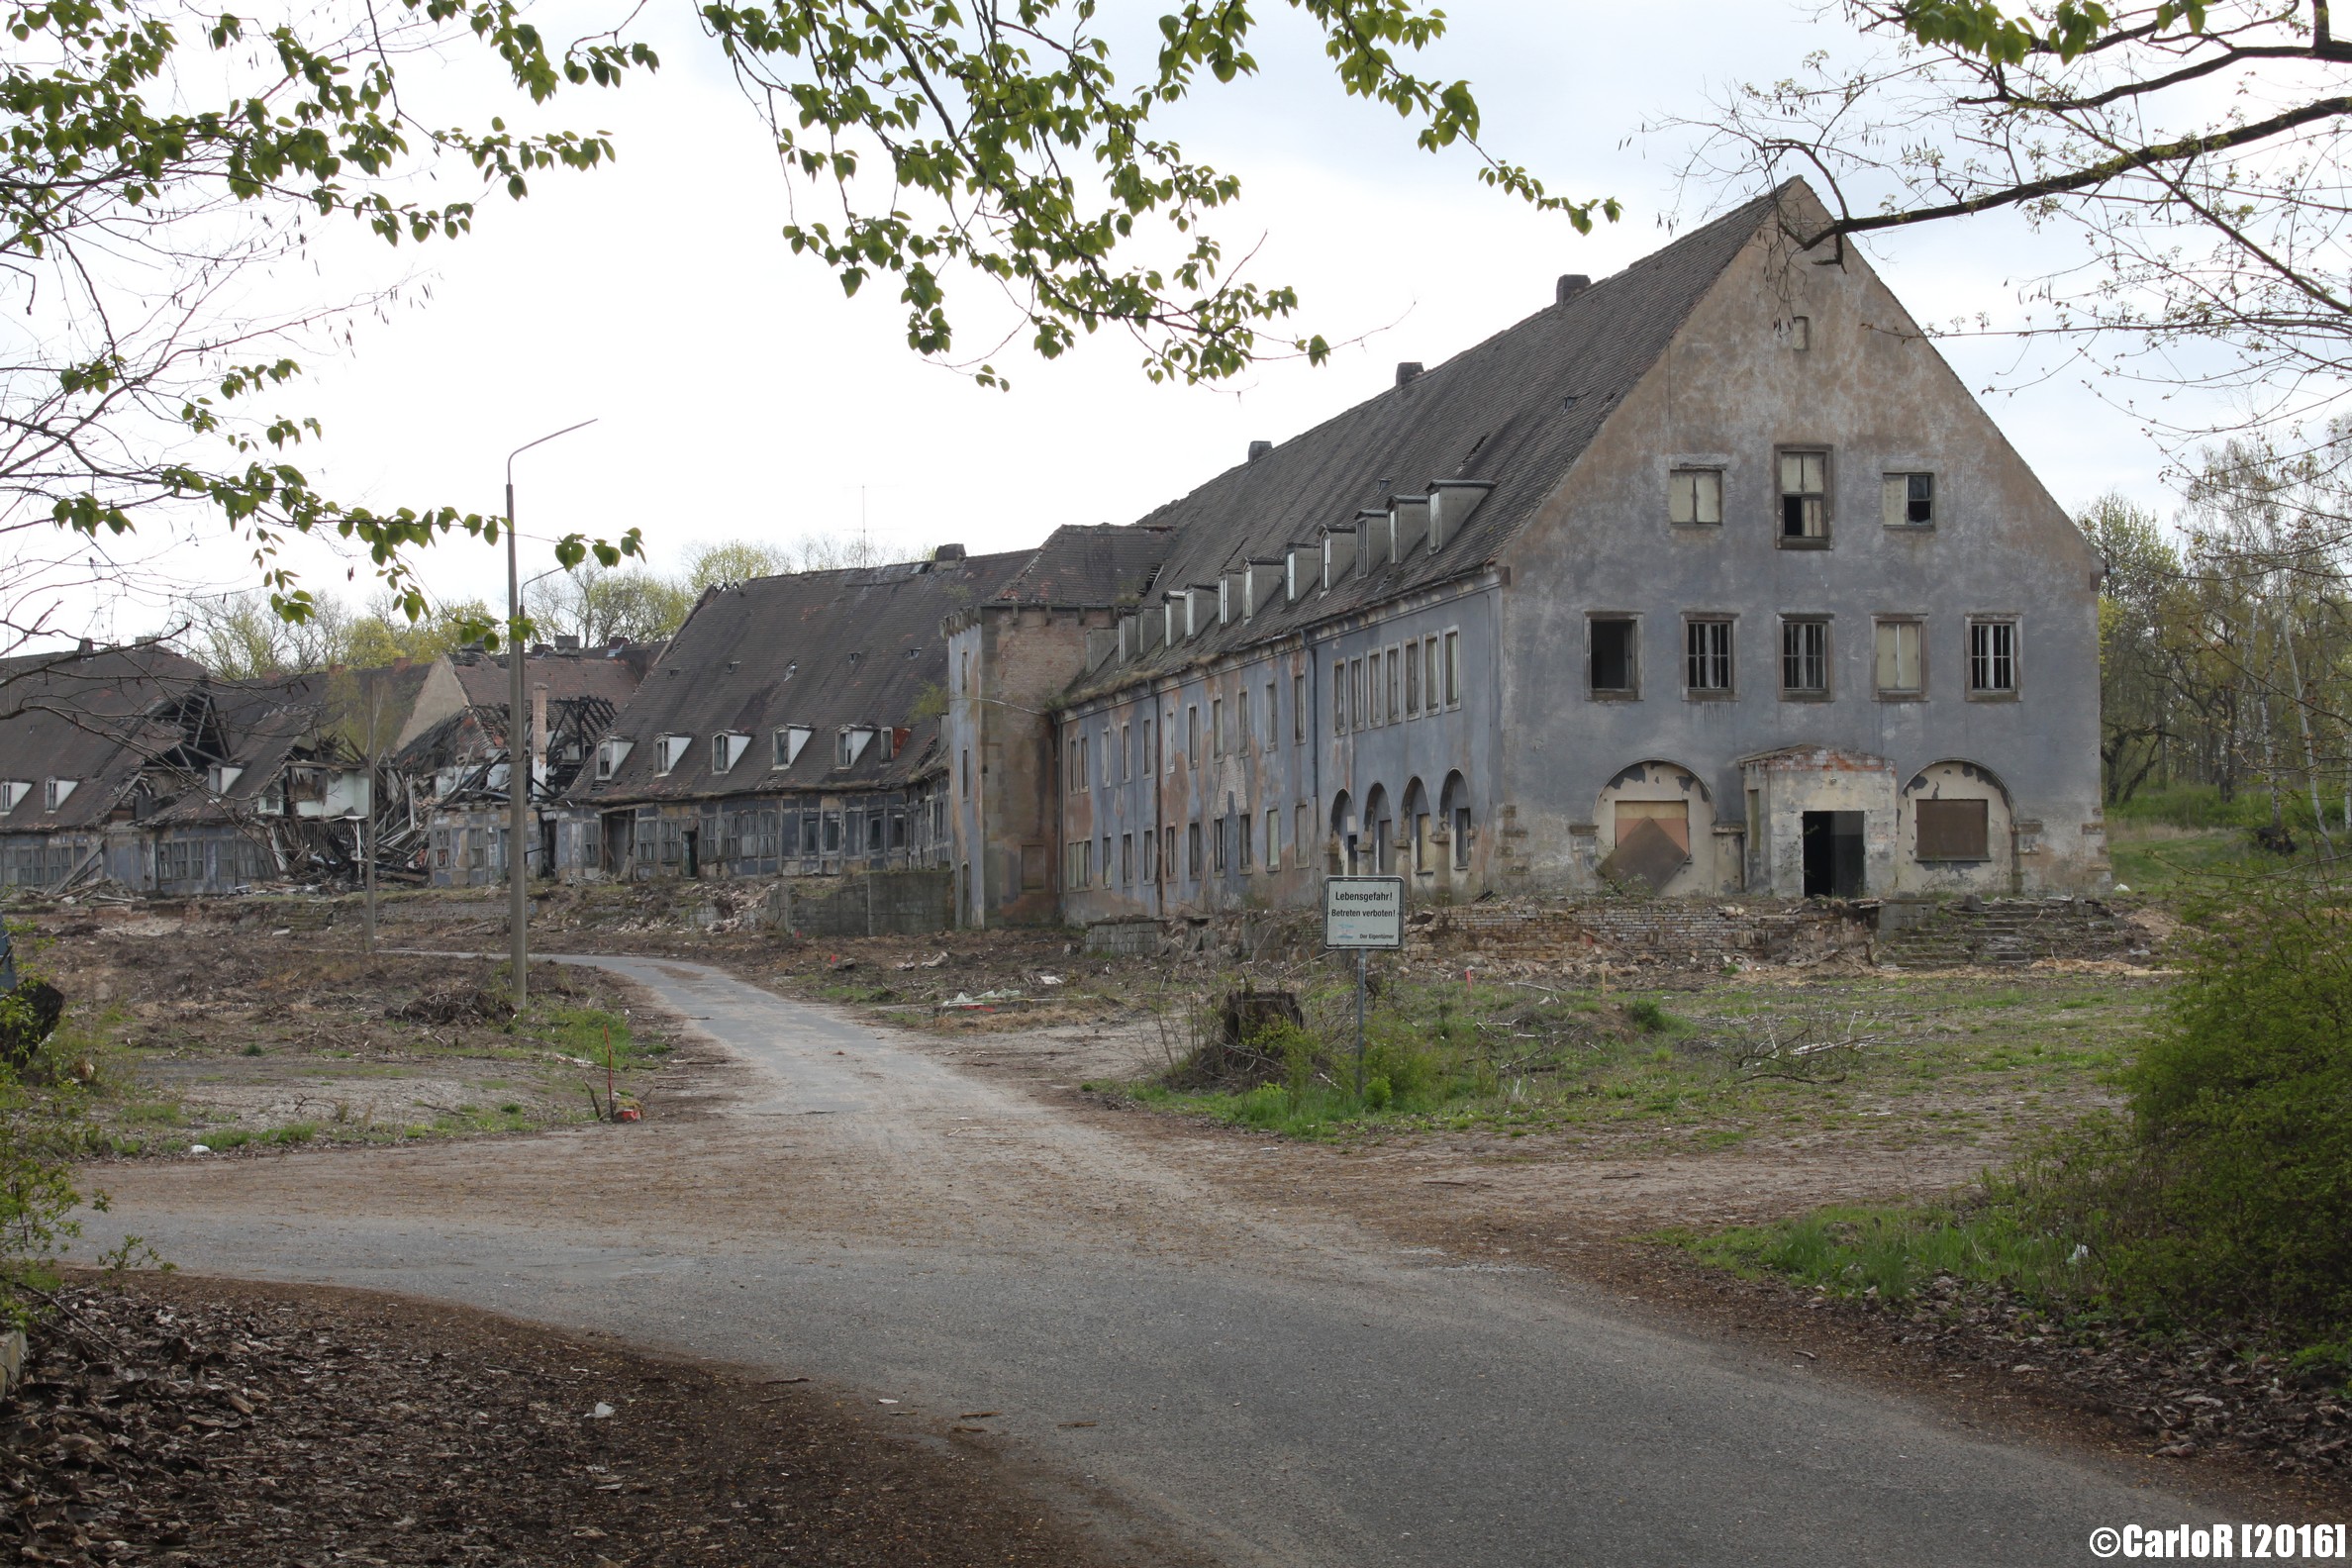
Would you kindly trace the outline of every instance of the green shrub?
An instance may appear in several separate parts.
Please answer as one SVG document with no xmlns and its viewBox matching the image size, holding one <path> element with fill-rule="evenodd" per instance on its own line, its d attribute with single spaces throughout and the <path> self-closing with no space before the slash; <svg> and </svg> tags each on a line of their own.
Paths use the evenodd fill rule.
<svg viewBox="0 0 2352 1568">
<path fill-rule="evenodd" d="M 1367 1109 L 1374 1111 L 1386 1110 L 1394 1098 L 1394 1090 L 1390 1079 L 1384 1074 L 1375 1074 L 1368 1078 L 1365 1088 L 1364 1103 Z"/>
<path fill-rule="evenodd" d="M 1625 1004 L 1624 1012 L 1629 1021 L 1646 1032 L 1660 1032 L 1669 1029 L 1675 1021 L 1658 1002 L 1648 999 L 1640 999 Z"/>
<path fill-rule="evenodd" d="M 2195 1308 L 2275 1318 L 2326 1328 L 2352 1325 L 2352 891 L 2297 875 L 2248 884 L 2188 911 L 2196 930 L 2185 974 L 2170 1000 L 2168 1020 L 2126 1074 L 2141 1160 L 2129 1190 L 2113 1193 L 2128 1241 L 2112 1265 L 2131 1285 L 2180 1294 Z"/>
</svg>

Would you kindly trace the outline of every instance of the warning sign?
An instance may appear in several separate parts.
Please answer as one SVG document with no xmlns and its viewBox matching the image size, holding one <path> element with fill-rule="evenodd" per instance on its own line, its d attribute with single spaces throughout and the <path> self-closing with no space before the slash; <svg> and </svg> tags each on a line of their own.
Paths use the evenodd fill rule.
<svg viewBox="0 0 2352 1568">
<path fill-rule="evenodd" d="M 1345 949 L 1393 949 L 1402 947 L 1405 922 L 1405 880 L 1397 876 L 1334 876 L 1326 878 L 1323 888 L 1324 946 Z"/>
</svg>

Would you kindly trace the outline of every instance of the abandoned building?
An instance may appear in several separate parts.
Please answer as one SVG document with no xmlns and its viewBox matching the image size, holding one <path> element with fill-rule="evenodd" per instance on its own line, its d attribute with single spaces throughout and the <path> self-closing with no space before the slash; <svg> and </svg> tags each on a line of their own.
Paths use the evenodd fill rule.
<svg viewBox="0 0 2352 1568">
<path fill-rule="evenodd" d="M 1392 389 L 1245 461 L 1141 521 L 1136 543 L 1160 558 L 1145 596 L 1035 608 L 975 604 L 952 625 L 948 716 L 958 911 L 965 922 L 1168 915 L 1313 903 L 1323 873 L 1394 872 L 1424 900 L 1640 887 L 1668 895 L 2093 891 L 2106 881 L 2097 743 L 2099 557 L 1854 248 L 1793 249 L 1818 203 L 1792 182 L 1599 282 L 1564 276 L 1549 306 L 1444 364 L 1400 364 Z"/>
<path fill-rule="evenodd" d="M 556 862 L 560 874 L 631 878 L 829 875 L 851 869 L 914 869 L 948 865 L 947 760 L 938 736 L 948 671 L 943 623 L 964 607 L 1030 590 L 1058 567 L 1077 573 L 1086 550 L 1049 541 L 1042 549 L 974 557 L 949 544 L 926 562 L 760 577 L 708 590 L 597 750 L 594 766 L 572 785 Z"/>
<path fill-rule="evenodd" d="M 429 879 L 434 886 L 468 886 L 504 880 L 510 828 L 508 713 L 511 675 L 506 657 L 467 647 L 436 660 L 396 740 L 390 769 L 417 797 L 430 833 Z M 556 864 L 557 803 L 582 772 L 622 706 L 637 688 L 660 643 L 624 643 L 584 651 L 573 637 L 528 650 L 525 665 L 533 838 L 528 848 L 533 876 Z"/>
</svg>

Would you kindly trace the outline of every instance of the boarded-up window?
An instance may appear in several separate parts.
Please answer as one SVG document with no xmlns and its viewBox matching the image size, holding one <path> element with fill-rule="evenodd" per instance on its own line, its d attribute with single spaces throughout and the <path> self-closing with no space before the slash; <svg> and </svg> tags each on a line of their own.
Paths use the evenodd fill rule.
<svg viewBox="0 0 2352 1568">
<path fill-rule="evenodd" d="M 1620 883 L 1641 882 L 1657 893 L 1690 861 L 1689 803 L 1678 801 L 1618 801 L 1616 806 L 1616 842 L 1612 853 L 1599 869 L 1605 879 Z"/>
<path fill-rule="evenodd" d="M 1954 800 L 1928 799 L 1915 803 L 1917 858 L 1922 861 L 1980 861 L 1989 859 L 1989 808 L 1987 800 Z"/>
</svg>

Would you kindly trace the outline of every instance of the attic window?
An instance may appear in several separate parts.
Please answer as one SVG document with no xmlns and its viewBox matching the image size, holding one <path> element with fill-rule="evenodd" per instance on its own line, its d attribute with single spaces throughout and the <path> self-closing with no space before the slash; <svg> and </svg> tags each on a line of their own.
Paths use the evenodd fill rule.
<svg viewBox="0 0 2352 1568">
<path fill-rule="evenodd" d="M 46 780 L 44 793 L 45 811 L 55 812 L 67 800 L 78 784 L 77 779 L 52 777 Z"/>
<path fill-rule="evenodd" d="M 597 750 L 596 777 L 599 781 L 607 781 L 615 776 L 633 747 L 633 741 L 620 738 L 609 738 L 600 743 Z"/>
<path fill-rule="evenodd" d="M 711 766 L 713 774 L 723 774 L 731 770 L 748 748 L 750 738 L 747 734 L 730 732 L 713 735 Z"/>
<path fill-rule="evenodd" d="M 224 795 L 236 785 L 245 770 L 241 765 L 215 764 L 208 769 L 208 791 L 215 796 Z"/>
<path fill-rule="evenodd" d="M 1794 350 L 1802 351 L 1811 348 L 1811 327 L 1810 318 L 1806 316 L 1791 316 L 1782 327 L 1782 338 L 1787 346 Z"/>
<path fill-rule="evenodd" d="M 664 776 L 669 775 L 691 747 L 691 736 L 680 735 L 666 735 L 658 737 L 658 774 Z"/>
<path fill-rule="evenodd" d="M 792 766 L 811 737 L 813 732 L 809 727 L 787 726 L 774 731 L 772 735 L 772 768 L 786 768 Z"/>
<path fill-rule="evenodd" d="M 843 729 L 837 733 L 835 766 L 840 768 L 853 767 L 873 737 L 875 732 L 869 728 L 856 727 Z"/>
<path fill-rule="evenodd" d="M 0 814 L 12 811 L 32 792 L 29 781 L 0 780 Z"/>
</svg>

